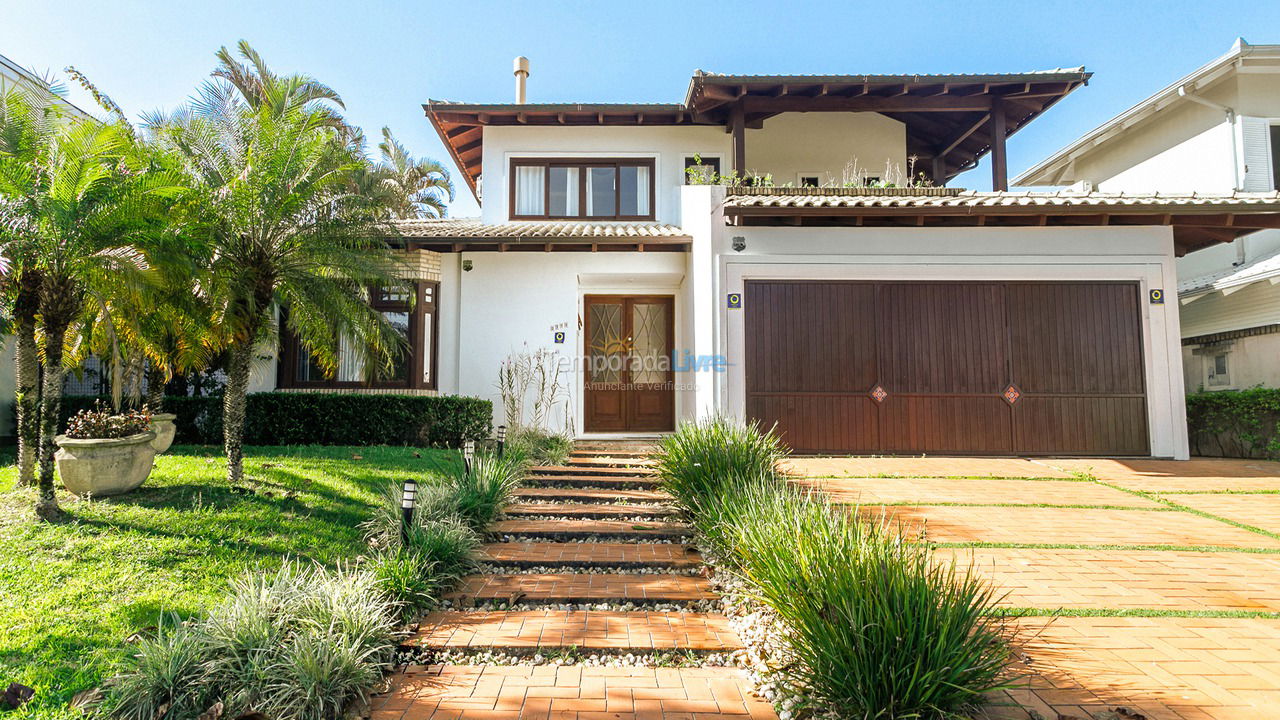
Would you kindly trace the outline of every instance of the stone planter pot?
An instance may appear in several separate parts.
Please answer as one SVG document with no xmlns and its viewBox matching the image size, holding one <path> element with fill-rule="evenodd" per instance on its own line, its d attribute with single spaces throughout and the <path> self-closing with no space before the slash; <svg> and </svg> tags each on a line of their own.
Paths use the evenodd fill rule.
<svg viewBox="0 0 1280 720">
<path fill-rule="evenodd" d="M 152 415 L 151 430 L 157 435 L 151 444 L 157 454 L 165 452 L 172 444 L 176 431 L 176 414 L 170 413 L 158 413 Z"/>
<path fill-rule="evenodd" d="M 66 489 L 76 495 L 99 497 L 126 493 L 140 486 L 151 473 L 156 452 L 152 445 L 157 433 L 149 431 L 121 439 L 72 439 L 60 434 L 54 440 L 60 448 L 55 455 L 58 472 Z"/>
</svg>

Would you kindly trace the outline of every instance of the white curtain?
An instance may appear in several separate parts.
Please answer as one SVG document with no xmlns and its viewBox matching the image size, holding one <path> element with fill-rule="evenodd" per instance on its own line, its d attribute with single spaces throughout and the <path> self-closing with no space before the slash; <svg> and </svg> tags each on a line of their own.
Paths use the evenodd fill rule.
<svg viewBox="0 0 1280 720">
<path fill-rule="evenodd" d="M 639 216 L 647 216 L 650 212 L 649 206 L 650 194 L 650 168 L 646 166 L 638 166 L 636 169 L 636 191 L 637 195 L 636 200 L 636 205 L 637 211 L 635 214 Z"/>
<path fill-rule="evenodd" d="M 351 339 L 342 335 L 339 339 L 337 380 L 341 382 L 359 382 L 364 380 L 363 371 L 363 363 L 355 349 L 354 344 Z"/>
<path fill-rule="evenodd" d="M 545 168 L 537 166 L 516 166 L 516 215 L 545 215 L 545 189 L 544 178 Z"/>
</svg>

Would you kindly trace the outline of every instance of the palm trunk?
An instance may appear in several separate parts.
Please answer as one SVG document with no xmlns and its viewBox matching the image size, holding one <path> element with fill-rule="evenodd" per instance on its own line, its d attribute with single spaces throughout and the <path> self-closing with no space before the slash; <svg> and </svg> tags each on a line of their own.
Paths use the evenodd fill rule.
<svg viewBox="0 0 1280 720">
<path fill-rule="evenodd" d="M 164 372 L 153 362 L 150 363 L 146 372 L 146 383 L 147 387 L 146 404 L 152 414 L 163 412 L 162 408 L 165 392 Z"/>
<path fill-rule="evenodd" d="M 15 387 L 16 431 L 18 438 L 18 450 L 19 486 L 34 486 L 36 481 L 35 472 L 39 440 L 40 396 L 40 369 L 35 335 L 36 319 L 38 308 L 40 282 L 39 275 L 31 270 L 24 270 L 20 278 L 18 291 L 14 306 L 16 333 Z"/>
<path fill-rule="evenodd" d="M 54 458 L 57 448 L 54 438 L 57 434 L 61 405 L 64 374 L 62 363 L 65 338 L 68 323 L 60 319 L 45 316 L 45 371 L 41 401 L 40 418 L 38 500 L 35 508 L 37 516 L 45 520 L 55 520 L 62 514 L 55 495 L 54 474 Z"/>
<path fill-rule="evenodd" d="M 18 450 L 19 486 L 35 486 L 35 472 L 39 442 L 40 422 L 39 364 L 35 336 L 35 318 L 21 318 L 17 324 L 15 377 Z"/>
<path fill-rule="evenodd" d="M 228 377 L 224 398 L 224 446 L 227 462 L 227 482 L 232 485 L 239 484 L 243 479 L 243 439 L 247 400 L 247 389 L 254 348 L 251 339 L 231 349 L 229 360 Z"/>
</svg>

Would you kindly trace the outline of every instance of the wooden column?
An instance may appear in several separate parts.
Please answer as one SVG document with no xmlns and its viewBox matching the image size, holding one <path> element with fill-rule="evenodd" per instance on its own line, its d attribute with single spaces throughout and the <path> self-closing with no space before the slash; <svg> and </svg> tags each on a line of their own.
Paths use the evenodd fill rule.
<svg viewBox="0 0 1280 720">
<path fill-rule="evenodd" d="M 941 187 L 945 186 L 946 180 L 946 173 L 945 169 L 946 165 L 944 155 L 937 155 L 932 160 L 932 179 L 934 186 Z"/>
<path fill-rule="evenodd" d="M 732 109 L 730 115 L 730 130 L 732 134 L 733 164 L 733 170 L 737 172 L 740 179 L 746 172 L 745 141 L 745 113 L 743 104 L 740 100 Z"/>
<path fill-rule="evenodd" d="M 1006 145 L 1006 120 L 1003 105 L 1003 97 L 995 96 L 992 100 L 990 121 L 991 135 L 991 152 L 992 186 L 994 191 L 1008 191 Z"/>
</svg>

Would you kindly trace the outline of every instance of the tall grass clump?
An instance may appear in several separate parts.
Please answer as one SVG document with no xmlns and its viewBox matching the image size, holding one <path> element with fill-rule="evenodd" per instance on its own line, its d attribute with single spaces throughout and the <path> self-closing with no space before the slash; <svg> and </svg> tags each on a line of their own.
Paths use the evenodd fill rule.
<svg viewBox="0 0 1280 720">
<path fill-rule="evenodd" d="M 787 450 L 772 432 L 763 432 L 755 425 L 747 425 L 723 417 L 713 417 L 701 421 L 683 424 L 673 433 L 663 438 L 653 458 L 662 489 L 668 493 L 694 524 L 701 536 L 719 549 L 719 516 L 726 510 L 725 503 L 732 500 L 736 489 L 746 484 L 766 482 L 776 474 L 776 465 L 787 456 Z"/>
<path fill-rule="evenodd" d="M 1006 669 L 1010 655 L 1007 628 L 995 612 L 998 598 L 984 579 L 935 560 L 929 545 L 905 541 L 898 529 L 883 520 L 873 521 L 827 502 L 823 495 L 792 486 L 774 470 L 785 453 L 777 439 L 756 427 L 715 419 L 683 426 L 664 441 L 655 458 L 664 487 L 693 520 L 701 540 L 720 564 L 744 583 L 747 593 L 776 616 L 794 662 L 787 671 L 814 702 L 847 718 L 958 718 L 981 704 L 984 693 L 1007 685 Z"/>
<path fill-rule="evenodd" d="M 565 433 L 551 432 L 534 427 L 519 427 L 510 431 L 506 439 L 506 453 L 517 452 L 534 464 L 541 465 L 563 465 L 567 462 L 573 447 L 573 438 Z"/>
<path fill-rule="evenodd" d="M 863 521 L 847 510 L 831 506 L 819 497 L 790 489 L 751 493 L 725 531 L 734 550 L 737 572 L 786 626 L 788 644 L 798 662 L 795 674 L 815 698 L 827 706 L 852 709 L 855 718 L 949 717 L 980 705 L 984 693 L 1004 686 L 1009 653 L 1006 626 L 995 614 L 997 598 L 986 580 L 935 560 L 928 545 L 905 541 L 897 528 L 883 521 Z"/>
<path fill-rule="evenodd" d="M 469 527 L 478 532 L 485 530 L 507 507 L 524 474 L 525 466 L 524 456 L 518 452 L 509 452 L 501 456 L 495 453 L 481 452 L 474 456 L 469 472 L 462 468 L 452 468 L 447 477 L 447 483 L 453 492 L 456 513 Z"/>
<path fill-rule="evenodd" d="M 220 702 L 229 717 L 259 712 L 275 720 L 333 720 L 340 717 L 349 702 L 374 685 L 392 660 L 397 617 L 375 573 L 350 568 L 332 571 L 287 561 L 277 572 L 247 575 L 233 582 L 228 598 L 202 617 L 160 628 L 155 638 L 142 640 L 127 669 L 109 683 L 107 706 L 116 717 L 138 720 L 163 716 L 177 720 L 196 717 Z"/>
<path fill-rule="evenodd" d="M 206 642 L 198 630 L 185 626 L 177 616 L 162 616 L 156 636 L 139 638 L 130 667 L 107 683 L 108 699 L 106 708 L 111 715 L 126 720 L 149 720 L 166 715 L 174 717 L 191 717 L 203 712 L 208 705 L 207 699 L 210 689 L 204 681 L 206 663 L 210 658 Z"/>
</svg>

